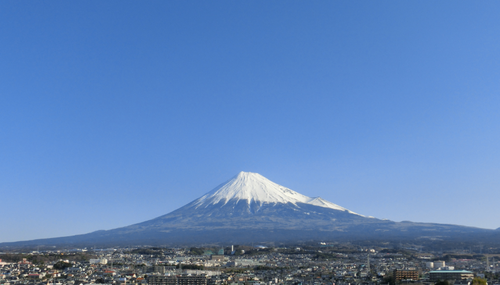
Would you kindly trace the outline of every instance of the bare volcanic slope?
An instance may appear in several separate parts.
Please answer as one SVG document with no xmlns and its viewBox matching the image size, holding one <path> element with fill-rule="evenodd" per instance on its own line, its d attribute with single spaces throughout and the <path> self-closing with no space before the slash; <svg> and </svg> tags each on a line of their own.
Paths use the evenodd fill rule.
<svg viewBox="0 0 500 285">
<path fill-rule="evenodd" d="M 67 244 L 90 245 L 169 245 L 196 244 L 220 242 L 242 243 L 249 242 L 278 242 L 329 239 L 373 239 L 416 238 L 422 236 L 435 236 L 455 238 L 490 233 L 488 230 L 452 225 L 404 222 L 400 223 L 363 216 L 319 197 L 313 198 L 301 194 L 271 181 L 259 174 L 248 172 L 240 172 L 239 174 L 196 200 L 170 213 L 151 220 L 129 226 L 107 231 L 99 231 L 83 235 L 16 243 L 32 244 L 61 245 Z"/>
</svg>

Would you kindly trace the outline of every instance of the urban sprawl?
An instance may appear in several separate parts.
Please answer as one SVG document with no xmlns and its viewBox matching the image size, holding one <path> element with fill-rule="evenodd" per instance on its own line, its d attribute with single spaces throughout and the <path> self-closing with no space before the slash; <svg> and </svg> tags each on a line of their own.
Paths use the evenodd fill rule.
<svg viewBox="0 0 500 285">
<path fill-rule="evenodd" d="M 408 284 L 447 285 L 500 285 L 500 254 L 485 254 L 461 252 L 423 252 L 417 248 L 390 249 L 322 243 L 312 245 L 281 247 L 246 246 L 172 248 L 153 247 L 94 249 L 39 250 L 27 252 L 16 252 L 12 251 L 0 253 L 0 285 L 38 284 L 43 285 L 129 284 L 160 285 L 271 285 L 275 284 L 314 285 L 326 284 L 337 285 Z"/>
</svg>

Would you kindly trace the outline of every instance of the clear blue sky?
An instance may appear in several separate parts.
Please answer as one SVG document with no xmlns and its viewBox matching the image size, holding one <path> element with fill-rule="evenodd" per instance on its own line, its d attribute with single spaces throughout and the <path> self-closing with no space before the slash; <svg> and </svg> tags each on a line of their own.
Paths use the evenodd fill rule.
<svg viewBox="0 0 500 285">
<path fill-rule="evenodd" d="M 500 1 L 58 1 L 0 1 L 0 242 L 71 235 L 129 225 L 163 215 L 193 200 L 242 171 L 258 172 L 275 182 L 309 196 L 318 196 L 362 214 L 389 219 L 458 224 L 488 228 L 500 227 Z"/>
</svg>

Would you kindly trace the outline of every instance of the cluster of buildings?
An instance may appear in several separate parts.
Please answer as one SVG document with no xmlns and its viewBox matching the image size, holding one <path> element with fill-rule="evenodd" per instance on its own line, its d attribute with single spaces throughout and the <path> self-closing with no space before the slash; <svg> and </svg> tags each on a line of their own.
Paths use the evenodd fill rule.
<svg viewBox="0 0 500 285">
<path fill-rule="evenodd" d="M 358 248 L 347 250 L 340 250 L 322 245 L 317 247 L 301 248 L 267 248 L 263 247 L 244 250 L 216 250 L 170 249 L 165 248 L 147 249 L 112 249 L 87 252 L 90 258 L 83 260 L 66 260 L 62 258 L 40 264 L 32 263 L 25 258 L 15 262 L 0 260 L 0 285 L 64 285 L 109 284 L 124 285 L 128 284 L 171 285 L 271 285 L 275 284 L 314 285 L 328 284 L 332 285 L 417 284 L 425 284 L 432 285 L 440 281 L 447 281 L 451 285 L 471 285 L 472 280 L 479 277 L 487 280 L 488 285 L 500 285 L 500 256 L 484 256 L 465 258 L 449 258 L 451 256 L 416 253 L 386 252 L 368 248 Z M 56 257 L 58 252 L 31 253 Z"/>
</svg>

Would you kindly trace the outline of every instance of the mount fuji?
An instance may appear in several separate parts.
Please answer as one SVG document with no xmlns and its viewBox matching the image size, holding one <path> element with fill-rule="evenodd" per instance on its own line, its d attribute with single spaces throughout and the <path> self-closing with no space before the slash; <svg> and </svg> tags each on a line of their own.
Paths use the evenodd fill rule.
<svg viewBox="0 0 500 285">
<path fill-rule="evenodd" d="M 454 238 L 490 234 L 491 230 L 453 225 L 389 221 L 361 215 L 319 197 L 308 197 L 271 181 L 259 174 L 248 172 L 240 172 L 239 174 L 201 197 L 170 213 L 144 222 L 125 227 L 75 236 L 0 244 L 0 246 L 73 245 L 181 245 L 212 243 L 286 242 L 292 242 L 316 240 L 368 239 L 412 239 L 422 237 Z"/>
<path fill-rule="evenodd" d="M 357 214 L 333 203 L 326 201 L 319 197 L 311 198 L 275 183 L 257 173 L 245 172 L 241 172 L 227 182 L 214 189 L 200 198 L 192 202 L 195 208 L 207 208 L 215 206 L 221 208 L 229 206 L 235 208 L 240 202 L 247 206 L 247 213 L 254 214 L 259 211 L 262 207 L 271 206 L 276 206 L 280 204 L 288 205 L 293 207 L 297 210 L 301 208 L 299 205 L 304 204 L 328 208 L 340 211 L 346 211 L 352 214 Z"/>
</svg>

